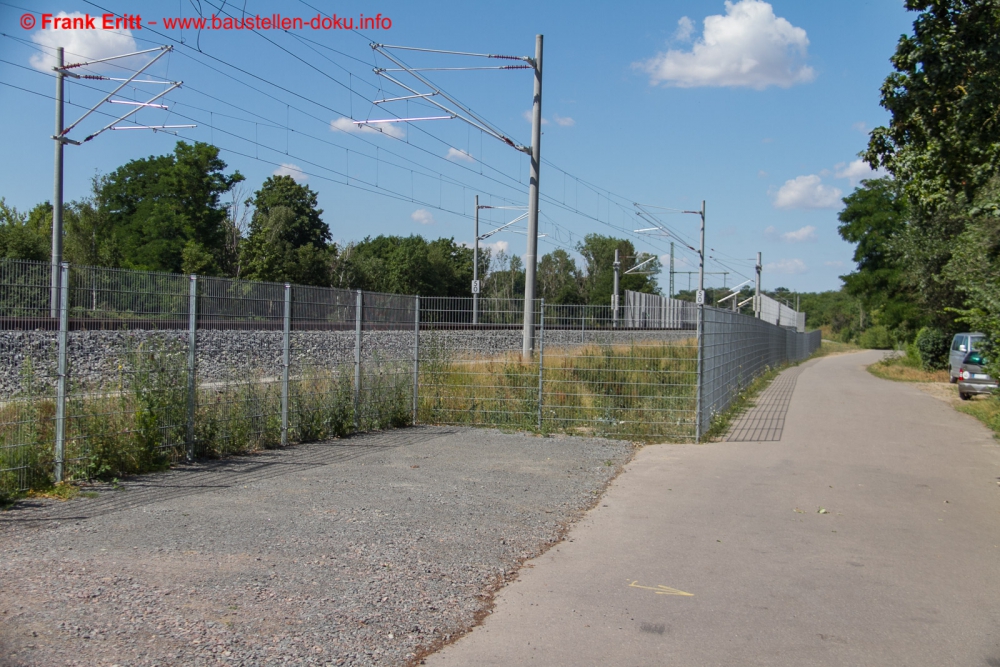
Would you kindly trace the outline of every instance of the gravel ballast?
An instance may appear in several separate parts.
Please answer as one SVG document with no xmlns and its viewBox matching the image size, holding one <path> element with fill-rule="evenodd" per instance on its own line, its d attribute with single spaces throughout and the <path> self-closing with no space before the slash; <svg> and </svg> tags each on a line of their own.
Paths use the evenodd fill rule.
<svg viewBox="0 0 1000 667">
<path fill-rule="evenodd" d="M 68 333 L 68 359 L 72 387 L 125 382 L 132 363 L 129 358 L 139 350 L 171 349 L 177 356 L 177 366 L 165 370 L 180 373 L 186 368 L 187 332 L 174 330 L 157 331 L 135 330 L 124 331 L 82 330 Z M 201 384 L 247 378 L 273 377 L 280 374 L 284 338 L 280 331 L 206 330 L 198 330 L 196 353 L 198 379 Z M 57 376 L 57 333 L 52 331 L 0 331 L 0 395 L 18 395 L 41 385 L 53 387 Z M 446 353 L 489 357 L 522 351 L 522 331 L 513 329 L 481 330 L 425 330 L 420 333 L 421 355 Z M 292 331 L 290 338 L 290 361 L 293 373 L 342 367 L 354 363 L 355 335 L 354 331 Z M 655 341 L 683 342 L 693 338 L 693 331 L 629 330 L 624 331 L 555 329 L 544 332 L 544 346 L 549 347 L 572 347 L 589 344 L 616 345 Z M 412 331 L 366 331 L 362 335 L 361 358 L 363 364 L 400 362 L 412 363 L 414 337 Z"/>
<path fill-rule="evenodd" d="M 493 590 L 515 576 L 519 564 L 559 540 L 566 526 L 591 506 L 634 451 L 630 443 L 587 438 L 545 437 L 459 428 L 417 427 L 194 465 L 97 488 L 97 497 L 79 497 L 66 502 L 30 500 L 0 516 L 0 666 L 49 665 L 404 665 L 466 631 L 490 609 Z"/>
</svg>

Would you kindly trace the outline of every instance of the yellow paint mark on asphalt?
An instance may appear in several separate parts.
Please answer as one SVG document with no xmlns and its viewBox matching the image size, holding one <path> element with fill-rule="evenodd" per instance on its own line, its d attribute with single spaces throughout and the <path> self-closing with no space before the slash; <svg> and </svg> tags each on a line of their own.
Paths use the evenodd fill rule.
<svg viewBox="0 0 1000 667">
<path fill-rule="evenodd" d="M 693 597 L 693 594 L 662 585 L 654 587 L 639 585 L 636 580 L 631 582 L 628 587 L 630 587 L 653 591 L 657 594 L 662 595 L 689 596 Z"/>
</svg>

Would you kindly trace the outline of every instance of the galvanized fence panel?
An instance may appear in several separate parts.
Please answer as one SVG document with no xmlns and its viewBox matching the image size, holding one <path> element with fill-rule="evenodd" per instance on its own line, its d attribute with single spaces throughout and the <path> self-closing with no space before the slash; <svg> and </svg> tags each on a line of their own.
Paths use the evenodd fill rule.
<svg viewBox="0 0 1000 667">
<path fill-rule="evenodd" d="M 220 455 L 278 446 L 282 441 L 282 403 L 285 314 L 285 288 L 284 284 L 236 280 L 226 278 L 198 277 L 196 370 L 197 385 L 194 452 L 203 455 Z"/>
<path fill-rule="evenodd" d="M 662 327 L 653 328 L 647 320 L 629 328 L 615 318 L 611 306 L 546 305 L 544 315 L 544 344 L 541 370 L 540 429 L 616 437 L 649 438 L 677 441 L 694 441 L 696 421 L 697 349 L 695 332 Z"/>
<path fill-rule="evenodd" d="M 487 425 L 512 428 L 536 428 L 538 421 L 538 356 L 522 359 L 523 300 L 479 299 L 478 324 L 473 324 L 472 298 L 422 297 L 420 301 L 418 421 L 428 423 Z M 536 303 L 536 325 L 540 314 Z M 537 341 L 541 327 L 536 326 Z"/>
<path fill-rule="evenodd" d="M 699 433 L 706 432 L 715 416 L 727 409 L 738 395 L 756 378 L 768 370 L 808 358 L 821 344 L 820 332 L 799 333 L 792 329 L 778 326 L 760 319 L 721 309 L 705 307 L 702 334 L 702 379 L 700 393 Z"/>
<path fill-rule="evenodd" d="M 359 396 L 358 430 L 363 431 L 398 427 L 410 424 L 413 417 L 413 368 L 416 307 L 416 297 L 382 293 L 364 292 L 360 344 L 360 358 L 361 366 Z"/>
<path fill-rule="evenodd" d="M 726 310 L 707 308 L 700 345 L 690 305 L 674 306 L 644 317 L 616 318 L 610 306 L 535 304 L 535 354 L 522 358 L 523 300 L 482 298 L 475 316 L 472 298 L 423 298 L 316 287 L 63 265 L 64 287 L 53 310 L 49 264 L 0 260 L 0 492 L 16 492 L 64 478 L 107 477 L 154 469 L 185 455 L 216 456 L 420 422 L 473 425 L 692 442 L 744 387 L 767 368 L 804 358 L 819 346 L 819 333 L 802 334 Z"/>
<path fill-rule="evenodd" d="M 0 263 L 0 493 L 25 491 L 47 478 L 54 464 L 55 410 L 55 395 L 57 375 L 57 322 L 50 314 L 50 264 L 2 259 Z"/>
<path fill-rule="evenodd" d="M 354 391 L 357 308 L 357 291 L 291 285 L 291 316 L 289 340 L 289 441 L 305 442 L 346 435 L 355 429 L 355 395 Z"/>
<path fill-rule="evenodd" d="M 121 475 L 165 465 L 176 458 L 186 441 L 188 382 L 187 354 L 189 341 L 187 334 L 189 282 L 186 276 L 81 266 L 71 266 L 68 272 L 68 334 L 63 477 L 74 478 Z"/>
</svg>

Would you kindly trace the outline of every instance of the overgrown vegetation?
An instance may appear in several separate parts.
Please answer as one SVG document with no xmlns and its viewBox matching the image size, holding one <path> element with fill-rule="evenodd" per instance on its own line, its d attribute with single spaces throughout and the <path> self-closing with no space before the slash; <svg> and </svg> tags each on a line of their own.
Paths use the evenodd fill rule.
<svg viewBox="0 0 1000 667">
<path fill-rule="evenodd" d="M 111 479 L 163 469 L 186 455 L 188 406 L 186 354 L 180 346 L 166 342 L 138 345 L 120 360 L 118 385 L 72 386 L 67 401 L 64 477 L 67 483 L 92 479 Z M 301 373 L 289 381 L 289 442 L 307 442 L 342 436 L 352 432 L 400 427 L 411 422 L 411 373 L 379 363 L 377 372 L 364 374 L 364 389 L 356 415 L 353 398 L 353 367 Z M 198 388 L 194 424 L 194 454 L 200 457 L 214 458 L 278 447 L 281 443 L 281 382 L 258 373 Z M 63 493 L 52 484 L 55 431 L 55 403 L 49 390 L 35 394 L 24 394 L 0 407 L 0 488 L 7 496 L 25 488 L 41 494 Z"/>
<path fill-rule="evenodd" d="M 909 382 L 948 382 L 948 371 L 937 368 L 928 368 L 925 364 L 916 345 L 912 344 L 906 346 L 905 351 L 899 354 L 891 354 L 879 361 L 868 366 L 869 372 L 878 377 L 890 380 Z"/>
<path fill-rule="evenodd" d="M 634 438 L 693 439 L 695 432 L 696 347 L 690 341 L 670 342 L 661 341 L 618 345 L 583 345 L 570 348 L 546 348 L 545 353 L 542 431 Z M 488 358 L 447 354 L 443 348 L 430 345 L 421 372 L 420 421 L 536 430 L 538 426 L 539 364 L 522 362 L 519 354 L 510 353 Z"/>
</svg>

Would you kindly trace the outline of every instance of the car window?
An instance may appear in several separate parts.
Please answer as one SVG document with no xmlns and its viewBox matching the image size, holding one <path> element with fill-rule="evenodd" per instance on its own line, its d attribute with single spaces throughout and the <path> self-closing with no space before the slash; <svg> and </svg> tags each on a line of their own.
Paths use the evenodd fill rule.
<svg viewBox="0 0 1000 667">
<path fill-rule="evenodd" d="M 974 351 L 979 349 L 979 345 L 983 339 L 983 337 L 971 337 L 970 340 L 969 346 L 970 351 Z"/>
<path fill-rule="evenodd" d="M 973 351 L 966 355 L 963 362 L 965 364 L 984 365 L 987 363 L 981 355 L 981 353 Z"/>
<path fill-rule="evenodd" d="M 955 351 L 960 351 L 960 347 L 964 344 L 965 340 L 965 336 L 960 335 L 956 335 L 953 341 L 952 350 Z"/>
</svg>

